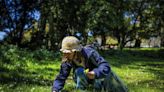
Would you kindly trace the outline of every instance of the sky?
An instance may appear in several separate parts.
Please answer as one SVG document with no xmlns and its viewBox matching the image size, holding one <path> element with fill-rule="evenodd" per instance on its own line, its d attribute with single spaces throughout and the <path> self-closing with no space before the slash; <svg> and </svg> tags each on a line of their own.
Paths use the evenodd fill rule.
<svg viewBox="0 0 164 92">
<path fill-rule="evenodd" d="M 29 13 L 29 15 L 31 15 L 34 19 L 38 21 L 40 18 L 40 12 L 35 10 L 34 13 L 34 14 Z M 9 31 L 8 29 L 7 29 L 2 30 L 0 30 L 0 41 L 4 41 L 2 40 L 8 35 L 4 32 L 3 31 L 5 30 L 6 31 L 10 32 Z M 27 27 L 25 24 L 25 29 Z"/>
<path fill-rule="evenodd" d="M 0 41 L 2 41 L 7 34 L 4 32 L 0 32 Z"/>
</svg>

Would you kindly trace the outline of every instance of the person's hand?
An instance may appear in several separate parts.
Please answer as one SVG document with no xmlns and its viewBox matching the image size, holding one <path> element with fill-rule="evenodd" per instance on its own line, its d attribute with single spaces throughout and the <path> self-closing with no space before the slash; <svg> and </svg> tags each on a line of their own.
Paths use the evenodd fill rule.
<svg viewBox="0 0 164 92">
<path fill-rule="evenodd" d="M 93 71 L 89 71 L 91 72 L 87 72 L 86 74 L 89 79 L 94 79 L 95 77 L 95 72 Z"/>
<path fill-rule="evenodd" d="M 58 92 L 54 90 L 54 91 L 51 92 Z"/>
</svg>

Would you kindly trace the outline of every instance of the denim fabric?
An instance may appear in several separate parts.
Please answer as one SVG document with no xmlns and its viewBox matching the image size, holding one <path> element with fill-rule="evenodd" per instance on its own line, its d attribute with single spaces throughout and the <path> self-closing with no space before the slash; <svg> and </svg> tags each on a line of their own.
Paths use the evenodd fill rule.
<svg viewBox="0 0 164 92">
<path fill-rule="evenodd" d="M 104 78 L 100 79 L 95 79 L 94 78 L 93 83 L 88 82 L 89 80 L 84 72 L 84 68 L 80 67 L 81 68 L 77 68 L 75 71 L 76 77 L 75 76 L 76 88 L 79 89 L 84 90 L 90 87 L 92 87 L 93 91 L 94 92 L 128 92 L 128 89 L 125 88 L 127 87 L 123 84 L 121 82 L 115 74 L 113 74 L 113 72 L 109 74 L 109 75 Z"/>
<path fill-rule="evenodd" d="M 81 68 L 77 68 L 75 71 L 75 76 L 76 76 L 74 80 L 75 80 L 76 84 L 76 88 L 78 89 L 82 89 L 83 90 L 90 87 L 90 86 L 94 88 L 95 89 L 100 90 L 102 87 L 102 81 L 100 79 L 96 79 L 92 81 L 94 82 L 90 83 L 89 80 L 86 75 L 84 71 L 84 68 L 80 67 Z"/>
<path fill-rule="evenodd" d="M 76 88 L 79 89 L 85 89 L 87 87 L 88 83 L 88 78 L 87 78 L 85 73 L 84 72 L 84 68 L 80 68 L 82 67 L 78 68 L 75 70 L 75 74 L 76 78 L 75 77 L 76 83 Z"/>
<path fill-rule="evenodd" d="M 104 88 L 109 88 L 105 90 L 107 90 L 107 92 L 128 92 L 128 88 L 127 87 L 122 81 L 119 77 L 120 76 L 118 76 L 112 71 L 111 71 L 110 75 L 107 80 L 106 78 L 104 82 L 104 84 L 107 86 Z M 105 84 L 105 82 L 106 82 L 106 83 Z"/>
</svg>

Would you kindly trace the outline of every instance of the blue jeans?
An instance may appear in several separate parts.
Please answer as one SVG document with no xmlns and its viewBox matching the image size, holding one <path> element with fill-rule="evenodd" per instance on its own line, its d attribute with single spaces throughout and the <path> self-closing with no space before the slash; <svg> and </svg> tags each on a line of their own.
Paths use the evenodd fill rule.
<svg viewBox="0 0 164 92">
<path fill-rule="evenodd" d="M 102 88 L 101 80 L 100 79 L 96 79 L 92 80 L 88 79 L 85 73 L 84 72 L 84 68 L 80 67 L 81 68 L 77 68 L 75 71 L 75 76 L 74 80 L 76 84 L 76 88 L 78 89 L 82 89 L 83 90 L 89 87 L 93 87 L 93 88 L 98 90 Z"/>
<path fill-rule="evenodd" d="M 102 92 L 100 91 L 105 92 L 128 92 L 128 90 L 125 85 L 124 85 L 116 74 L 112 72 L 103 79 L 95 79 L 91 81 L 93 82 L 90 82 L 90 78 L 89 80 L 84 72 L 84 68 L 80 67 L 81 68 L 77 68 L 75 71 L 75 75 L 74 80 L 76 84 L 76 88 L 78 89 L 82 89 L 83 90 L 90 87 L 90 85 L 92 89 L 97 91 L 93 91 L 95 92 Z"/>
</svg>

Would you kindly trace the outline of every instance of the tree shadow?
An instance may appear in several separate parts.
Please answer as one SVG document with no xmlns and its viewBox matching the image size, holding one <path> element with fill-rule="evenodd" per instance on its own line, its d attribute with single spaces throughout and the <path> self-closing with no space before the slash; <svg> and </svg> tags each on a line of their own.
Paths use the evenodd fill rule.
<svg viewBox="0 0 164 92">
<path fill-rule="evenodd" d="M 48 79 L 45 79 L 37 77 L 37 73 L 36 75 L 32 75 L 32 74 L 26 71 L 25 72 L 24 74 L 27 74 L 25 75 L 19 73 L 20 72 L 11 71 L 9 72 L 4 72 L 0 74 L 1 77 L 0 78 L 1 83 L 9 83 L 13 82 L 20 83 L 30 84 L 41 85 L 45 85 L 43 86 L 48 85 L 52 85 L 52 80 Z M 26 76 L 26 75 L 30 75 L 29 74 L 32 76 Z"/>
<path fill-rule="evenodd" d="M 123 51 L 119 50 L 109 49 L 111 50 L 105 50 L 101 52 L 100 53 L 105 56 L 115 56 L 124 57 L 125 56 L 126 57 L 131 56 L 132 57 L 136 56 L 141 57 L 153 58 L 154 60 L 154 58 L 159 59 L 164 59 L 164 49 L 154 50 L 135 50 L 131 49 L 127 50 L 121 50 Z"/>
<path fill-rule="evenodd" d="M 132 82 L 132 83 L 130 83 L 128 85 L 129 88 L 134 88 L 134 87 L 138 89 L 140 89 L 142 87 L 142 88 L 146 88 L 146 89 L 153 88 L 154 89 L 154 88 L 160 89 L 161 91 L 162 92 L 163 89 L 164 89 L 164 87 L 159 87 L 158 83 L 159 84 L 158 81 L 155 80 L 143 80 L 143 81 Z M 150 90 L 152 90 L 150 89 Z M 162 84 L 161 84 L 162 85 Z"/>
<path fill-rule="evenodd" d="M 33 71 L 25 70 L 24 68 L 18 67 L 14 69 L 8 69 L 4 67 L 0 67 L 0 79 L 1 83 L 5 84 L 12 83 L 14 82 L 15 84 L 14 83 L 15 87 L 17 84 L 23 84 L 21 83 L 26 84 L 38 85 L 45 86 L 51 86 L 53 82 L 54 79 L 50 78 L 43 78 L 46 76 L 50 77 L 53 76 L 53 78 L 55 73 L 53 72 L 57 72 L 60 70 L 58 69 L 46 68 L 46 67 L 41 69 L 37 69 Z"/>
<path fill-rule="evenodd" d="M 160 57 L 163 56 L 162 53 L 164 53 L 164 50 L 154 51 L 153 52 L 151 51 L 146 50 L 142 51 L 121 51 L 123 52 L 112 50 L 114 51 L 109 52 L 109 51 L 104 52 L 105 55 L 104 55 L 112 66 L 119 68 L 121 68 L 121 69 L 126 66 L 129 69 L 133 69 L 138 70 L 144 72 L 150 73 L 154 76 L 155 76 L 153 81 L 156 80 L 163 80 L 164 78 L 164 57 Z M 151 57 L 152 56 L 154 57 Z"/>
<path fill-rule="evenodd" d="M 164 50 L 162 49 L 157 51 L 151 50 L 127 50 L 123 51 L 117 50 L 108 50 L 101 52 L 101 55 L 107 59 L 108 62 L 109 60 L 109 64 L 110 62 L 113 66 L 120 67 L 124 65 L 132 65 L 138 62 L 142 63 L 147 62 L 164 62 Z M 160 65 L 159 63 L 158 65 Z M 157 66 L 156 64 L 155 66 Z"/>
</svg>

